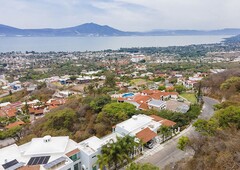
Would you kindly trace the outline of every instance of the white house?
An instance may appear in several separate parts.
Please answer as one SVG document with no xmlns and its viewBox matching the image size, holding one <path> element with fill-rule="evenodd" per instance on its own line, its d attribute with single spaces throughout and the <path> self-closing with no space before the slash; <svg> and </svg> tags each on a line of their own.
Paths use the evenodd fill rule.
<svg viewBox="0 0 240 170">
<path fill-rule="evenodd" d="M 77 143 L 72 140 L 67 136 L 56 137 L 46 136 L 42 138 L 34 138 L 29 142 L 25 144 L 18 146 L 14 144 L 4 148 L 0 149 L 0 169 L 11 170 L 20 168 L 24 169 L 25 168 L 32 169 L 32 168 L 44 170 L 56 169 L 63 170 L 80 170 L 81 168 L 80 150 L 77 147 Z"/>
<path fill-rule="evenodd" d="M 149 116 L 139 114 L 141 115 L 135 115 L 131 118 L 127 120 L 120 123 L 113 127 L 113 132 L 110 134 L 102 138 L 99 138 L 95 136 L 89 138 L 79 143 L 77 143 L 72 140 L 67 136 L 63 136 L 57 137 L 46 136 L 42 138 L 34 138 L 29 142 L 25 144 L 18 146 L 14 144 L 4 148 L 0 149 L 0 170 L 5 169 L 10 170 L 19 168 L 23 170 L 32 168 L 42 170 L 96 170 L 100 167 L 97 162 L 97 156 L 101 154 L 102 147 L 108 143 L 117 141 L 117 137 L 123 137 L 127 135 L 131 136 L 136 137 L 136 141 L 142 140 L 145 143 L 151 140 L 158 141 L 157 131 L 164 122 L 167 126 L 172 126 L 177 123 L 155 116 Z M 138 148 L 134 148 L 134 152 L 132 156 L 136 156 L 142 152 L 142 147 Z"/>
</svg>

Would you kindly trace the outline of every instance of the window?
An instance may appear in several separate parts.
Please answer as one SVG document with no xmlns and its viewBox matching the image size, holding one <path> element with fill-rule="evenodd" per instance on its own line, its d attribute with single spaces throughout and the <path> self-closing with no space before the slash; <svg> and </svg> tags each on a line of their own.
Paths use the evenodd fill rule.
<svg viewBox="0 0 240 170">
<path fill-rule="evenodd" d="M 75 164 L 74 166 L 74 170 L 79 170 L 79 168 L 78 164 Z"/>
<path fill-rule="evenodd" d="M 79 159 L 80 157 L 79 158 L 78 154 L 74 154 L 76 155 L 73 155 L 69 158 L 73 161 L 75 161 Z"/>
<path fill-rule="evenodd" d="M 93 170 L 97 170 L 97 167 L 95 166 L 91 169 Z"/>
</svg>

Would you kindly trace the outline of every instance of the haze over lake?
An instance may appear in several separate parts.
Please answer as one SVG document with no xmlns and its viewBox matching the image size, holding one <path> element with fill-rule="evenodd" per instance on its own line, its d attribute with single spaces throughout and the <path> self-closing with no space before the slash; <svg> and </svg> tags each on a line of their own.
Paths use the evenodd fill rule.
<svg viewBox="0 0 240 170">
<path fill-rule="evenodd" d="M 0 52 L 23 51 L 21 52 L 30 51 L 44 52 L 53 51 L 97 51 L 109 49 L 117 50 L 123 47 L 131 48 L 132 47 L 158 47 L 177 46 L 181 46 L 195 44 L 206 44 L 217 43 L 221 42 L 224 38 L 231 37 L 224 35 L 222 36 L 137 36 L 115 37 L 0 37 Z"/>
</svg>

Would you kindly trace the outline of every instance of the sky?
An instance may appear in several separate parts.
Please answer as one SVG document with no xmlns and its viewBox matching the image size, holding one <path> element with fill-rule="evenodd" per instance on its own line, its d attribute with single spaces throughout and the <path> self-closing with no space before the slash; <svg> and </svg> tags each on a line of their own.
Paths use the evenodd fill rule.
<svg viewBox="0 0 240 170">
<path fill-rule="evenodd" d="M 148 31 L 156 29 L 202 29 L 206 30 L 228 28 L 240 28 L 240 9 L 240 0 L 0 0 L 0 24 L 8 25 L 20 28 L 61 28 L 74 26 L 92 22 L 102 25 L 107 25 L 125 31 Z"/>
</svg>

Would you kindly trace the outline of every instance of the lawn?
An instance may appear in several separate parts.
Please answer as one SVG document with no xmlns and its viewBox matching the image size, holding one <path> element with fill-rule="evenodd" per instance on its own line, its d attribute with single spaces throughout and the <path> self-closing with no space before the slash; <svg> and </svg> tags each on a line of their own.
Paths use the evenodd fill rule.
<svg viewBox="0 0 240 170">
<path fill-rule="evenodd" d="M 179 95 L 181 96 L 189 101 L 194 104 L 195 102 L 196 104 L 197 100 L 194 93 L 183 93 Z"/>
</svg>

